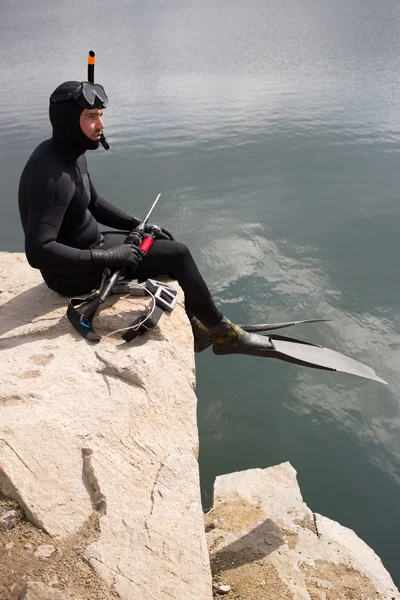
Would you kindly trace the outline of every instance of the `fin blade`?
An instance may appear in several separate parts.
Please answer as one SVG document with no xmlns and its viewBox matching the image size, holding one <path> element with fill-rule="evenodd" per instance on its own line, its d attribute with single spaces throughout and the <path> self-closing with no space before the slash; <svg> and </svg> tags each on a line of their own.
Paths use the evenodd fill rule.
<svg viewBox="0 0 400 600">
<path fill-rule="evenodd" d="M 318 323 L 331 321 L 331 319 L 306 319 L 308 320 L 303 320 L 287 322 L 277 323 L 253 324 L 239 324 L 238 326 L 242 328 L 245 332 L 255 332 L 269 331 L 271 330 L 285 328 L 301 324 Z"/>
<path fill-rule="evenodd" d="M 275 339 L 271 335 L 271 339 L 277 351 L 282 357 L 277 356 L 275 357 L 292 362 L 299 361 L 299 364 L 306 364 L 312 367 L 342 372 L 376 381 L 387 385 L 387 382 L 380 378 L 372 368 L 339 352 L 323 347 L 283 340 L 279 339 Z"/>
</svg>

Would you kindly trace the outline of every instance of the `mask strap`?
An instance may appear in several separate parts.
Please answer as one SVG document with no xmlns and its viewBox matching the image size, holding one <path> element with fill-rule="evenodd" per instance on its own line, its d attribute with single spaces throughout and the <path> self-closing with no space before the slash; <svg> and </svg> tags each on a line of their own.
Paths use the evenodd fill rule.
<svg viewBox="0 0 400 600">
<path fill-rule="evenodd" d="M 73 92 L 69 92 L 64 94 L 59 94 L 50 96 L 50 102 L 54 104 L 62 101 L 76 99 L 80 96 L 82 88 L 82 82 L 79 87 Z"/>
</svg>

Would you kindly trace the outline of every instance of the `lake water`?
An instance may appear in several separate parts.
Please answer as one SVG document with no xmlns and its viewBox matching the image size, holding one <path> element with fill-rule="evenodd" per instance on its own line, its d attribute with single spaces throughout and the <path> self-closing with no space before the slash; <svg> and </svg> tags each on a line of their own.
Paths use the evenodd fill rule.
<svg viewBox="0 0 400 600">
<path fill-rule="evenodd" d="M 157 221 L 171 229 L 179 240 L 187 242 L 221 309 L 236 322 L 278 321 L 311 318 L 334 319 L 326 324 L 297 326 L 292 334 L 341 351 L 370 365 L 389 383 L 388 387 L 347 375 L 314 371 L 282 363 L 247 357 L 215 357 L 210 350 L 196 357 L 201 479 L 204 506 L 211 505 L 213 481 L 218 474 L 290 461 L 297 471 L 304 498 L 310 508 L 354 529 L 379 555 L 399 587 L 400 583 L 399 539 L 400 533 L 400 381 L 399 256 L 400 206 L 400 3 L 396 0 L 266 0 L 228 1 L 156 0 L 150 3 L 128 0 L 77 2 L 5 0 L 0 4 L 0 112 L 1 250 L 23 251 L 23 239 L 17 208 L 17 189 L 20 173 L 33 148 L 51 133 L 46 110 L 51 91 L 65 79 L 86 79 L 86 59 L 89 48 L 97 52 L 96 80 L 105 86 L 111 103 L 105 113 L 106 133 L 112 149 L 89 154 L 90 173 L 100 194 L 138 216 L 143 216 L 158 193 L 162 193 Z"/>
</svg>

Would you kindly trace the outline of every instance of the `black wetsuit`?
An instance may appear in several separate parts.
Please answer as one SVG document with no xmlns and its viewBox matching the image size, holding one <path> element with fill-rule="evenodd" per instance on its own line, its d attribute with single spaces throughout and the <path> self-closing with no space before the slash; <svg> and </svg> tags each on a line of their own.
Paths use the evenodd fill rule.
<svg viewBox="0 0 400 600">
<path fill-rule="evenodd" d="M 117 229 L 128 230 L 132 229 L 140 222 L 98 196 L 88 174 L 85 154 L 78 155 L 69 145 L 50 139 L 39 145 L 32 154 L 22 173 L 19 190 L 19 205 L 21 220 L 25 235 L 25 252 L 31 266 L 40 269 L 43 277 L 49 287 L 61 293 L 82 293 L 86 287 L 85 282 L 91 272 L 95 278 L 101 276 L 102 268 L 94 269 L 90 249 L 101 244 L 101 234 L 97 223 Z M 69 274 L 64 283 L 60 279 Z"/>
<path fill-rule="evenodd" d="M 31 156 L 22 173 L 19 189 L 19 206 L 22 225 L 25 233 L 25 248 L 27 259 L 31 266 L 40 270 L 45 281 L 50 288 L 63 295 L 70 296 L 86 294 L 99 285 L 103 269 L 92 262 L 91 249 L 98 248 L 106 249 L 124 242 L 127 232 L 140 222 L 97 195 L 89 175 L 84 151 L 91 145 L 82 148 L 82 132 L 71 134 L 71 128 L 66 135 L 64 116 L 63 122 L 64 131 L 57 131 L 58 116 L 50 113 L 54 131 L 52 139 L 47 140 L 38 146 Z M 222 314 L 215 305 L 208 289 L 187 247 L 183 244 L 168 240 L 155 240 L 149 252 L 142 260 L 134 276 L 142 280 L 159 275 L 168 275 L 178 281 L 185 293 L 185 303 L 188 314 L 197 317 L 206 327 L 213 327 L 221 320 Z M 99 232 L 98 223 L 122 231 L 118 232 Z M 76 105 L 73 101 L 59 103 L 67 106 Z"/>
</svg>

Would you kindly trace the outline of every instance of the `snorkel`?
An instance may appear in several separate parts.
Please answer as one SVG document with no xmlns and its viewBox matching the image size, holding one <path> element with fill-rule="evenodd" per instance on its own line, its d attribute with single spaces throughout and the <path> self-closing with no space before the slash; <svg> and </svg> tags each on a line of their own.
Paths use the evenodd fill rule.
<svg viewBox="0 0 400 600">
<path fill-rule="evenodd" d="M 95 56 L 95 52 L 91 50 L 90 49 L 88 56 L 88 82 L 92 84 L 94 84 L 94 78 Z M 100 142 L 104 149 L 107 150 L 111 147 L 110 146 L 104 135 L 103 131 L 100 136 Z"/>
</svg>

